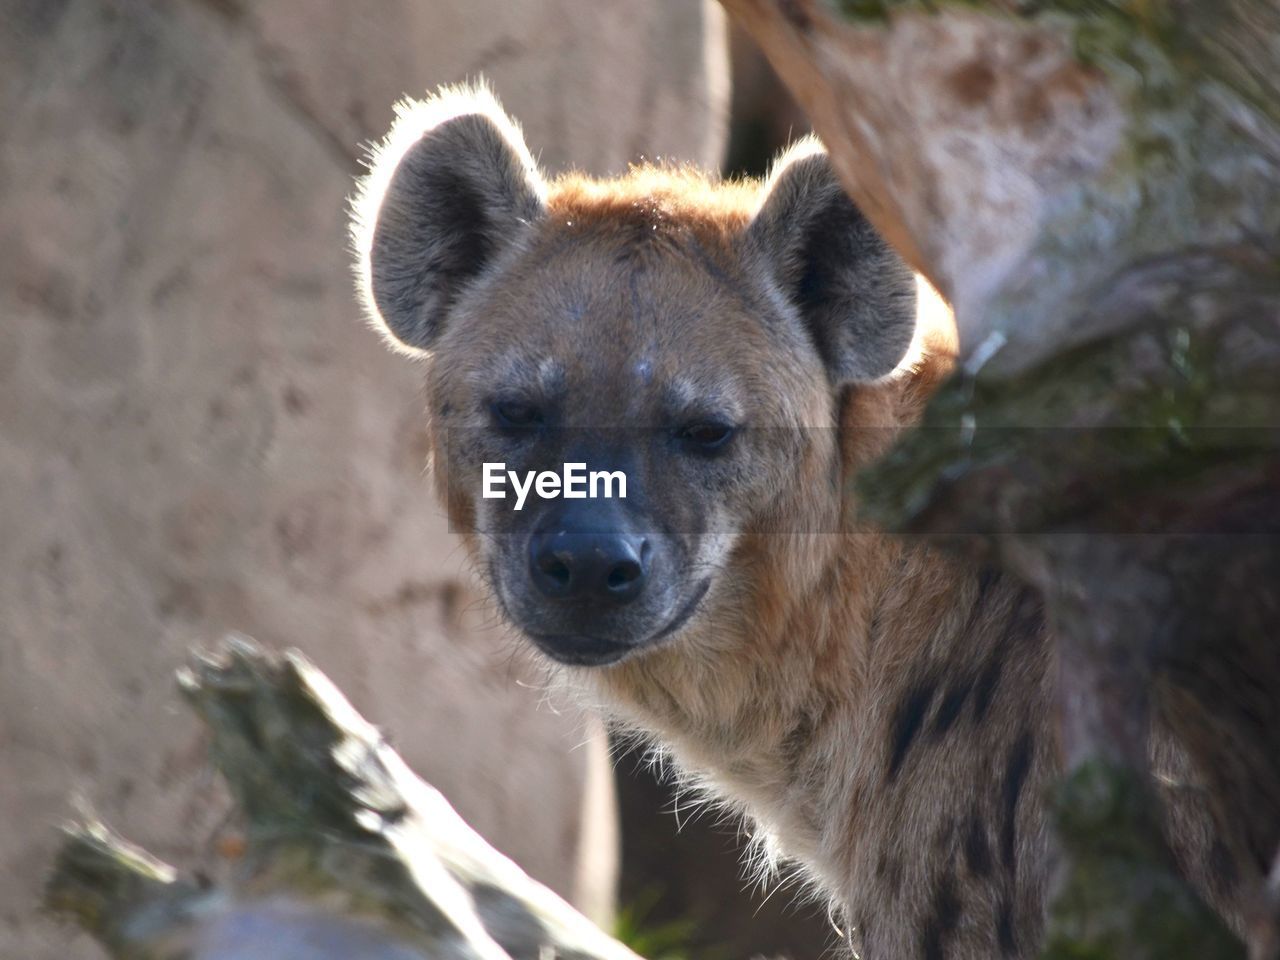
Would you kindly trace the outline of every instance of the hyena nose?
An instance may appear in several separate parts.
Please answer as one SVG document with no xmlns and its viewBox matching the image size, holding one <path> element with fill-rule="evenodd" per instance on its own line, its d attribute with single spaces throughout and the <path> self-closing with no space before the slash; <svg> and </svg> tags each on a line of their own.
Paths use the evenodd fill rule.
<svg viewBox="0 0 1280 960">
<path fill-rule="evenodd" d="M 544 595 L 557 599 L 576 599 L 609 604 L 623 604 L 635 599 L 642 593 L 648 576 L 652 549 L 647 539 L 641 536 L 616 533 L 575 533 L 561 531 L 554 533 L 537 533 L 530 540 L 530 568 L 533 581 Z"/>
</svg>

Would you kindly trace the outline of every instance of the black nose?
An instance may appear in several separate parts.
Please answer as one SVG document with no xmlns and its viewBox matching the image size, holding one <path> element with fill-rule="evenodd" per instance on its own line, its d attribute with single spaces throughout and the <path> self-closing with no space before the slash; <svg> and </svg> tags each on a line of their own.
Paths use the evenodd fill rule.
<svg viewBox="0 0 1280 960">
<path fill-rule="evenodd" d="M 643 536 L 614 533 L 580 533 L 560 530 L 552 533 L 535 533 L 530 542 L 530 567 L 532 579 L 542 593 L 552 598 L 563 599 L 573 598 L 602 603 L 623 604 L 635 599 L 643 591 L 650 567 L 651 546 Z"/>
</svg>

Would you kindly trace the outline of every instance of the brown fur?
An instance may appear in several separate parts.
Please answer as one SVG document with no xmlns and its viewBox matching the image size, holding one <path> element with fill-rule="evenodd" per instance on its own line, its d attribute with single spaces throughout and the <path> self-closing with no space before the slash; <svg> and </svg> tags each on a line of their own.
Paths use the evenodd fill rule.
<svg viewBox="0 0 1280 960">
<path fill-rule="evenodd" d="M 793 452 L 782 442 L 741 451 L 748 482 L 709 498 L 678 457 L 647 465 L 663 518 L 693 508 L 733 517 L 736 533 L 717 554 L 699 537 L 673 537 L 701 557 L 688 571 L 712 570 L 710 591 L 682 630 L 611 666 L 558 668 L 558 675 L 582 698 L 657 741 L 685 775 L 745 815 L 772 855 L 795 861 L 841 911 L 864 958 L 1032 957 L 1042 940 L 1047 851 L 1043 796 L 1060 763 L 1053 716 L 1055 667 L 1038 598 L 993 570 L 979 570 L 903 539 L 864 530 L 848 492 L 852 477 L 911 425 L 953 364 L 954 330 L 931 290 L 921 285 L 914 341 L 894 370 L 881 377 L 885 358 L 903 353 L 891 316 L 897 300 L 876 300 L 896 275 L 869 239 L 853 251 L 868 256 L 866 273 L 818 277 L 829 286 L 806 302 L 809 263 L 843 235 L 813 238 L 812 232 L 856 218 L 820 156 L 802 147 L 766 182 L 716 183 L 691 170 L 645 167 L 608 182 L 577 175 L 541 182 L 521 142 L 501 153 L 514 128 L 505 118 L 467 128 L 469 154 L 431 153 L 433 131 L 466 110 L 491 116 L 495 102 L 458 92 L 462 105 L 430 101 L 418 139 L 394 131 L 357 203 L 356 242 L 366 303 L 402 344 L 426 353 L 438 490 L 503 609 L 521 626 L 520 562 L 501 555 L 499 533 L 464 469 L 495 449 L 483 400 L 495 389 L 518 389 L 538 402 L 571 397 L 560 416 L 571 427 L 618 427 L 660 420 L 671 393 L 714 397 L 744 419 L 803 439 Z M 462 182 L 459 197 L 481 197 L 472 244 L 486 263 L 461 279 L 442 273 L 471 226 L 423 183 L 396 181 L 391 172 L 418 148 Z M 412 236 L 377 232 L 386 208 L 402 221 L 428 224 Z M 448 450 L 450 430 L 477 448 L 464 456 Z M 1199 827 L 1191 856 L 1198 863 L 1208 855 L 1207 833 Z M 529 182 L 510 182 L 523 163 Z M 502 155 L 497 168 L 477 158 Z"/>
</svg>

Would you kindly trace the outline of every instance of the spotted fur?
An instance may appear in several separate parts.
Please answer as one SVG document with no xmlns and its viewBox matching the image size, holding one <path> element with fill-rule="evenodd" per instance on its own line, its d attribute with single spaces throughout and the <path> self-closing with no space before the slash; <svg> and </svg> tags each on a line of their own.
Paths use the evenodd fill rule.
<svg viewBox="0 0 1280 960">
<path fill-rule="evenodd" d="M 544 180 L 515 128 L 488 93 L 454 89 L 431 101 L 404 106 L 356 200 L 353 236 L 368 315 L 398 344 L 425 357 L 438 490 L 505 613 L 523 624 L 519 563 L 502 552 L 503 534 L 445 448 L 451 428 L 486 445 L 484 398 L 499 388 L 573 404 L 560 414 L 573 425 L 622 426 L 672 405 L 709 402 L 788 432 L 722 468 L 722 496 L 708 497 L 676 461 L 636 462 L 656 479 L 644 488 L 644 508 L 668 526 L 731 520 L 726 534 L 676 537 L 688 557 L 683 577 L 706 574 L 710 587 L 691 619 L 667 640 L 610 666 L 555 668 L 566 687 L 616 720 L 655 739 L 688 779 L 742 813 L 769 854 L 798 863 L 812 885 L 837 906 L 862 957 L 961 960 L 1034 956 L 1043 938 L 1048 850 L 1044 794 L 1060 765 L 1054 710 L 1055 667 L 1040 601 L 1008 577 L 863 528 L 849 491 L 852 478 L 909 427 L 953 364 L 953 329 L 937 297 L 892 254 L 844 195 L 818 143 L 808 140 L 782 158 L 766 182 L 719 183 L 688 169 L 643 166 L 605 182 L 577 174 Z M 1201 829 L 1187 862 L 1209 864 L 1215 890 L 1233 885 L 1234 860 Z"/>
</svg>

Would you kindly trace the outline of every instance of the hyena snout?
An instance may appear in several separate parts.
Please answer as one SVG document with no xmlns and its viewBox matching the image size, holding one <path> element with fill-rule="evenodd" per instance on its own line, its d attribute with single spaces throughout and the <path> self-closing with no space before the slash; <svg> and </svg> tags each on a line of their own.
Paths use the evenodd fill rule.
<svg viewBox="0 0 1280 960">
<path fill-rule="evenodd" d="M 502 582 L 500 590 L 508 616 L 543 653 L 562 663 L 583 666 L 605 665 L 635 654 L 674 633 L 683 622 L 678 617 L 689 593 L 675 544 L 642 515 L 599 501 L 584 500 L 556 504 L 540 517 L 532 518 L 529 530 L 506 562 L 496 567 Z"/>
<path fill-rule="evenodd" d="M 642 594 L 647 584 L 653 555 L 653 545 L 647 537 L 618 531 L 585 531 L 558 524 L 558 529 L 535 532 L 530 541 L 529 553 L 530 575 L 535 587 L 545 596 L 553 600 L 569 600 L 604 606 L 616 606 L 630 603 Z"/>
</svg>

